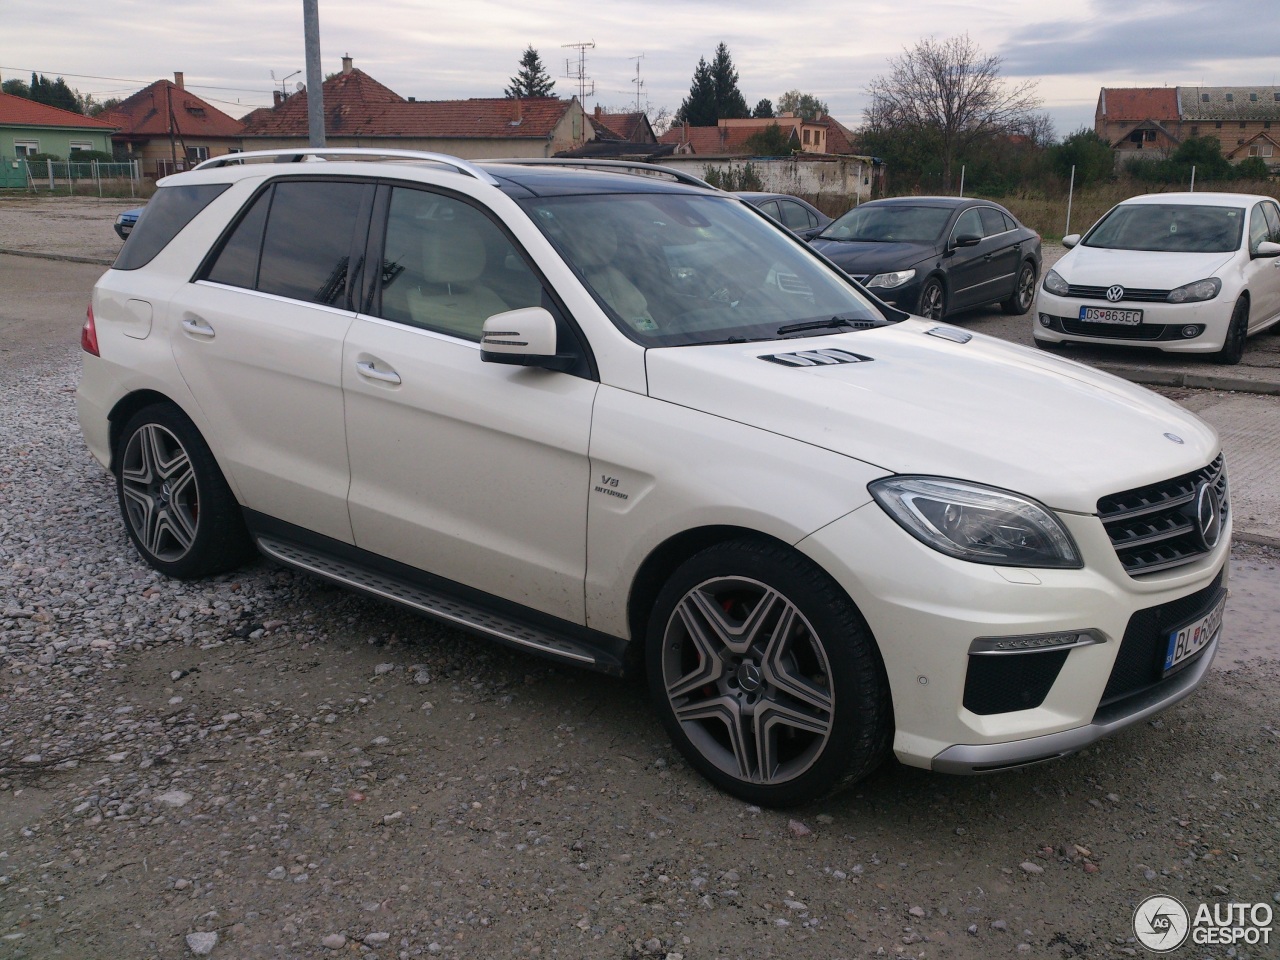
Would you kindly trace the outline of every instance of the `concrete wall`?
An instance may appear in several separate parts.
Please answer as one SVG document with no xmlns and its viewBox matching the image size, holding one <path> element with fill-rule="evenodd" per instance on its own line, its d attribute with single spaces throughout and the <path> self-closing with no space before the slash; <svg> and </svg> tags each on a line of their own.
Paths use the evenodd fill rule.
<svg viewBox="0 0 1280 960">
<path fill-rule="evenodd" d="M 742 171 L 749 163 L 763 183 L 762 191 L 809 196 L 828 194 L 856 198 L 858 203 L 882 194 L 878 178 L 883 177 L 884 165 L 875 165 L 866 157 L 830 157 L 814 159 L 800 157 L 764 159 L 758 158 L 710 158 L 696 156 L 665 157 L 660 163 L 705 179 L 708 169 Z"/>
</svg>

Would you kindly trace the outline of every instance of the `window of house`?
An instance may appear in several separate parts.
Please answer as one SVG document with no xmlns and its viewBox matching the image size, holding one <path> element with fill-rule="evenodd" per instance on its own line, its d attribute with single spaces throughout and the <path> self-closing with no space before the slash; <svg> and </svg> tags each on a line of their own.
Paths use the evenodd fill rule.
<svg viewBox="0 0 1280 960">
<path fill-rule="evenodd" d="M 80 151 L 92 151 L 94 148 L 92 142 L 86 141 L 69 141 L 69 152 L 74 153 Z"/>
<path fill-rule="evenodd" d="M 1215 122 L 1215 129 L 1222 129 L 1223 125 L 1224 124 L 1221 121 Z"/>
<path fill-rule="evenodd" d="M 1264 129 L 1270 129 L 1271 127 L 1271 121 L 1264 121 Z"/>
<path fill-rule="evenodd" d="M 29 156 L 37 154 L 39 150 L 38 140 L 15 140 L 15 155 L 19 157 Z"/>
<path fill-rule="evenodd" d="M 1233 93 L 1226 93 L 1225 98 L 1226 102 L 1234 102 L 1234 97 Z"/>
<path fill-rule="evenodd" d="M 804 144 L 811 144 L 811 131 L 806 129 L 803 133 L 803 140 Z"/>
<path fill-rule="evenodd" d="M 1237 141 L 1237 145 L 1243 145 L 1245 141 L 1244 142 L 1244 138 L 1238 138 Z"/>
<path fill-rule="evenodd" d="M 1280 102 L 1280 92 L 1275 92 L 1273 96 L 1275 102 Z"/>
<path fill-rule="evenodd" d="M 1195 137 L 1199 135 L 1199 127 L 1194 125 L 1190 129 L 1190 136 Z"/>
<path fill-rule="evenodd" d="M 1251 102 L 1258 102 L 1258 94 L 1255 92 L 1251 92 L 1249 96 Z"/>
<path fill-rule="evenodd" d="M 1240 129 L 1245 129 L 1246 127 L 1246 121 L 1242 121 L 1238 124 Z"/>
<path fill-rule="evenodd" d="M 1210 95 L 1204 92 L 1201 96 L 1201 101 L 1206 103 L 1210 101 Z"/>
<path fill-rule="evenodd" d="M 201 162 L 209 158 L 209 150 L 208 146 L 190 146 L 186 148 L 186 157 L 189 163 L 193 164 Z"/>
<path fill-rule="evenodd" d="M 1273 154 L 1273 148 L 1271 144 L 1254 144 L 1249 147 L 1248 155 L 1251 157 L 1271 157 Z"/>
</svg>

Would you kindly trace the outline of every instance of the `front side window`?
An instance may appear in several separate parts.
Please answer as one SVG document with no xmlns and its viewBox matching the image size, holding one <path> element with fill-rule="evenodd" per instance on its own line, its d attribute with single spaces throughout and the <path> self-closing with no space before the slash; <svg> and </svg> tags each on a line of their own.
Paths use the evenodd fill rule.
<svg viewBox="0 0 1280 960">
<path fill-rule="evenodd" d="M 1250 216 L 1249 239 L 1249 251 L 1251 255 L 1256 255 L 1261 243 L 1270 239 L 1270 227 L 1265 216 L 1263 204 L 1259 203 L 1254 206 Z"/>
<path fill-rule="evenodd" d="M 733 199 L 712 194 L 643 193 L 529 198 L 519 201 L 615 324 L 631 338 L 647 346 L 670 346 L 772 339 L 794 335 L 809 336 L 847 329 L 849 324 L 874 326 L 888 321 L 857 292 L 849 279 L 828 267 L 786 233 L 773 228 Z"/>
<path fill-rule="evenodd" d="M 384 247 L 380 315 L 386 319 L 478 342 L 487 317 L 519 308 L 543 305 L 542 284 L 506 235 L 481 211 L 458 199 L 418 189 L 395 187 L 391 193 Z"/>
<path fill-rule="evenodd" d="M 782 201 L 780 205 L 782 213 L 782 221 L 785 226 L 796 230 L 805 229 L 816 224 L 810 214 L 798 204 L 790 201 Z"/>
<path fill-rule="evenodd" d="M 1268 239 L 1273 242 L 1280 242 L 1280 209 L 1272 202 L 1266 201 L 1261 204 L 1263 212 L 1268 223 L 1269 237 Z"/>
<path fill-rule="evenodd" d="M 1099 248 L 1172 252 L 1226 253 L 1240 249 L 1245 213 L 1243 208 L 1182 204 L 1123 204 L 1114 208 L 1099 221 L 1082 240 L 1082 245 Z"/>
<path fill-rule="evenodd" d="M 984 236 L 983 221 L 978 208 L 970 208 L 961 214 L 952 232 L 953 239 L 962 236 L 975 236 L 980 238 Z"/>
<path fill-rule="evenodd" d="M 265 231 L 256 287 L 260 291 L 307 302 L 342 306 L 345 296 L 351 244 L 366 185 L 358 182 L 284 180 L 276 184 Z"/>
</svg>

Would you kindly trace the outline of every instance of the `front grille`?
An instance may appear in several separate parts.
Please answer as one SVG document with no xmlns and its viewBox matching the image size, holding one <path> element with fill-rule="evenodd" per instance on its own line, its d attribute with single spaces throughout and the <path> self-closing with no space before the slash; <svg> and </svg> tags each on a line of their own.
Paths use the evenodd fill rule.
<svg viewBox="0 0 1280 960">
<path fill-rule="evenodd" d="M 963 706 L 975 714 L 989 715 L 1034 708 L 1041 705 L 1049 692 L 1069 654 L 1069 649 L 1010 654 L 970 656 L 963 697 Z"/>
<path fill-rule="evenodd" d="M 1144 691 L 1162 682 L 1169 635 L 1173 630 L 1206 614 L 1218 600 L 1225 577 L 1225 567 L 1210 585 L 1181 599 L 1138 611 L 1131 616 L 1100 704 L 1100 709 L 1124 698 Z M 1183 663 L 1190 665 L 1204 652 Z"/>
<path fill-rule="evenodd" d="M 1200 470 L 1158 483 L 1101 498 L 1097 506 L 1099 516 L 1125 570 L 1132 576 L 1180 566 L 1194 561 L 1208 552 L 1198 534 L 1195 514 L 1197 490 L 1202 482 L 1209 483 L 1217 497 L 1222 525 L 1226 524 L 1229 511 L 1229 492 L 1224 460 L 1221 454 L 1214 462 Z"/>
<path fill-rule="evenodd" d="M 1145 324 L 1133 325 L 1085 322 L 1076 319 L 1063 317 L 1059 319 L 1063 333 L 1077 336 L 1127 340 L 1156 341 L 1170 338 L 1166 336 L 1167 331 L 1180 331 L 1180 327 L 1158 324 Z"/>
<path fill-rule="evenodd" d="M 1124 295 L 1119 302 L 1166 302 L 1170 291 L 1166 289 L 1162 290 L 1158 289 L 1124 288 Z M 1086 299 L 1107 300 L 1106 294 L 1109 287 L 1069 284 L 1066 296 L 1073 298 Z"/>
</svg>

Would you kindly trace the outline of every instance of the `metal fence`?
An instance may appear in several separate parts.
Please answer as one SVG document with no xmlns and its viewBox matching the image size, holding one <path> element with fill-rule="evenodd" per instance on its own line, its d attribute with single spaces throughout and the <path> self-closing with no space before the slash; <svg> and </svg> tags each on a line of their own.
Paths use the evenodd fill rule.
<svg viewBox="0 0 1280 960">
<path fill-rule="evenodd" d="M 95 161 L 81 162 L 42 160 L 30 161 L 22 157 L 8 158 L 0 157 L 0 188 L 72 193 L 96 190 L 99 196 L 104 195 L 104 187 L 115 195 L 127 183 L 132 197 L 136 195 L 141 175 L 138 161 L 110 162 Z"/>
</svg>

